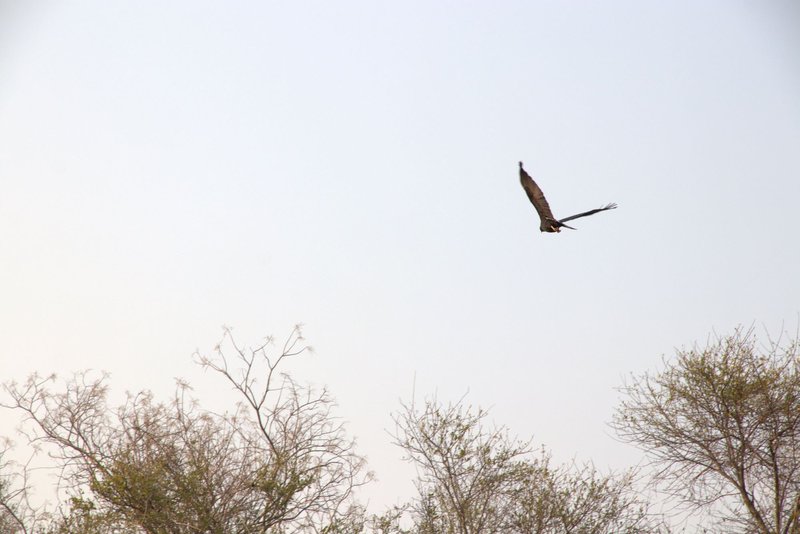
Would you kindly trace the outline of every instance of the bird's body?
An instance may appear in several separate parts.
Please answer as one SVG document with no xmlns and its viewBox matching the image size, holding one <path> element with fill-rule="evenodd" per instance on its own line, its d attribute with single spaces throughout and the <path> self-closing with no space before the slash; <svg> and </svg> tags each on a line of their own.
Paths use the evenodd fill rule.
<svg viewBox="0 0 800 534">
<path fill-rule="evenodd" d="M 599 212 L 616 208 L 617 204 L 609 204 L 600 208 L 567 217 L 559 220 L 554 217 L 549 205 L 541 189 L 528 174 L 523 167 L 523 163 L 519 161 L 520 175 L 520 182 L 530 201 L 535 208 L 540 218 L 540 232 L 558 233 L 563 228 L 576 229 L 563 223 L 567 221 L 595 214 Z"/>
</svg>

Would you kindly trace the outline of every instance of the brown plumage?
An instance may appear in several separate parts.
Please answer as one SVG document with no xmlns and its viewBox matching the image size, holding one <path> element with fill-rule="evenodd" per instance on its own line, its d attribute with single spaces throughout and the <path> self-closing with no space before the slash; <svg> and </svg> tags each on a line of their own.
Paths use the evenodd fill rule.
<svg viewBox="0 0 800 534">
<path fill-rule="evenodd" d="M 613 203 L 605 206 L 558 220 L 554 217 L 550 207 L 541 189 L 528 174 L 523 167 L 523 163 L 519 161 L 521 184 L 531 202 L 535 208 L 540 218 L 540 231 L 545 232 L 560 232 L 561 227 L 576 229 L 563 223 L 564 222 L 594 214 L 606 210 L 614 209 L 618 206 Z"/>
</svg>

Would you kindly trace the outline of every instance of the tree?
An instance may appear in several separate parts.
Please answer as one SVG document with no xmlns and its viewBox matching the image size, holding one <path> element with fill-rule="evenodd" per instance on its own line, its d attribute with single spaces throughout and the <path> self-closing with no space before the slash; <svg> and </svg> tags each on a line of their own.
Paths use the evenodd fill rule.
<svg viewBox="0 0 800 534">
<path fill-rule="evenodd" d="M 403 411 L 394 417 L 398 430 L 394 442 L 406 451 L 407 458 L 418 467 L 418 479 L 416 483 L 420 498 L 413 508 L 419 532 L 468 534 L 482 532 L 501 524 L 510 510 L 514 492 L 525 475 L 526 466 L 521 457 L 529 452 L 528 444 L 509 439 L 504 429 L 486 431 L 480 426 L 487 413 L 481 410 L 473 412 L 459 404 L 443 407 L 433 402 L 426 402 L 422 411 L 418 412 L 413 405 L 403 407 Z"/>
<path fill-rule="evenodd" d="M 706 347 L 678 351 L 674 360 L 664 362 L 664 369 L 657 373 L 635 377 L 620 389 L 625 397 L 617 410 L 613 424 L 622 439 L 643 448 L 657 466 L 656 479 L 667 491 L 694 506 L 714 510 L 725 532 L 776 534 L 800 533 L 800 363 L 797 338 L 781 346 L 780 342 L 771 342 L 765 347 L 759 346 L 752 330 L 738 329 L 731 335 L 709 342 Z"/>
<path fill-rule="evenodd" d="M 10 447 L 9 440 L 3 440 L 0 450 L 0 532 L 14 534 L 21 533 L 28 534 L 36 523 L 36 517 L 28 501 L 28 495 L 27 466 L 23 466 L 21 470 L 16 469 L 13 462 L 5 460 Z"/>
<path fill-rule="evenodd" d="M 529 442 L 511 438 L 504 427 L 489 430 L 483 425 L 488 412 L 480 409 L 474 410 L 460 402 L 442 407 L 435 401 L 427 401 L 421 409 L 405 405 L 400 413 L 395 415 L 395 443 L 405 450 L 407 459 L 418 468 L 417 497 L 409 506 L 414 532 L 436 534 L 525 533 L 549 534 L 584 533 L 653 533 L 660 528 L 656 519 L 648 514 L 647 507 L 633 492 L 632 472 L 621 476 L 599 474 L 591 465 L 551 467 L 550 456 L 543 451 L 539 457 L 533 457 Z"/>
<path fill-rule="evenodd" d="M 359 522 L 363 514 L 352 498 L 352 490 L 371 478 L 340 421 L 332 414 L 333 402 L 328 393 L 301 386 L 280 371 L 281 363 L 306 351 L 301 332 L 297 327 L 277 355 L 270 354 L 272 340 L 247 351 L 236 344 L 227 329 L 214 358 L 198 356 L 200 364 L 225 378 L 242 400 L 233 412 L 218 416 L 189 398 L 189 385 L 180 382 L 171 403 L 157 402 L 149 391 L 130 396 L 118 410 L 108 407 L 106 377 L 80 373 L 67 382 L 61 392 L 51 390 L 52 378 L 31 377 L 25 384 L 10 383 L 5 387 L 12 400 L 10 407 L 23 412 L 32 429 L 28 436 L 31 443 L 47 446 L 61 473 L 61 486 L 70 497 L 69 511 L 51 527 L 54 534 L 112 531 L 181 534 L 187 533 L 240 534 L 299 532 L 338 532 Z M 220 347 L 228 342 L 235 354 L 230 359 Z"/>
<path fill-rule="evenodd" d="M 515 533 L 558 534 L 598 534 L 605 533 L 650 534 L 666 530 L 660 519 L 649 512 L 649 506 L 637 492 L 634 486 L 634 471 L 628 471 L 621 474 L 601 474 L 591 463 L 552 466 L 550 457 L 545 451 L 529 471 L 528 476 L 515 500 L 516 504 L 509 520 Z"/>
</svg>

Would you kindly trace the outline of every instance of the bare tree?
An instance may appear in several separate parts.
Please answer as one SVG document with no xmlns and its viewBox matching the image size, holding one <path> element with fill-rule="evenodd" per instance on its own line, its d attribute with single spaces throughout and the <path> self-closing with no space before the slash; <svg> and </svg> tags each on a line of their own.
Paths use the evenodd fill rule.
<svg viewBox="0 0 800 534">
<path fill-rule="evenodd" d="M 800 363 L 797 337 L 785 344 L 771 342 L 761 349 L 752 330 L 737 329 L 732 335 L 709 342 L 706 347 L 678 351 L 676 359 L 664 362 L 664 369 L 657 373 L 638 376 L 620 389 L 626 396 L 617 410 L 613 424 L 622 439 L 640 447 L 652 458 L 658 469 L 656 478 L 667 491 L 694 506 L 713 510 L 726 532 L 777 534 L 800 534 Z"/>
<path fill-rule="evenodd" d="M 600 475 L 591 465 L 551 468 L 549 455 L 543 452 L 540 457 L 533 457 L 529 442 L 511 438 L 504 427 L 488 429 L 483 425 L 488 412 L 480 409 L 474 410 L 461 402 L 441 407 L 436 401 L 427 401 L 421 410 L 405 405 L 395 417 L 396 428 L 395 441 L 406 453 L 406 458 L 416 466 L 418 497 L 409 507 L 416 532 L 433 534 L 532 533 L 543 534 L 641 532 L 656 532 L 660 525 L 648 512 L 648 508 L 633 491 L 631 473 L 622 476 Z"/>
<path fill-rule="evenodd" d="M 71 497 L 71 508 L 53 532 L 78 532 L 91 522 L 99 533 L 107 525 L 136 532 L 180 534 L 189 533 L 240 534 L 336 531 L 358 523 L 363 514 L 352 498 L 353 489 L 369 480 L 364 459 L 354 452 L 354 443 L 332 411 L 333 402 L 329 395 L 300 385 L 278 370 L 283 361 L 306 351 L 300 330 L 296 328 L 281 351 L 271 356 L 272 340 L 248 351 L 236 345 L 227 329 L 221 345 L 229 343 L 236 354 L 229 359 L 220 345 L 215 358 L 198 357 L 202 365 L 217 372 L 231 384 L 242 400 L 234 411 L 220 416 L 202 408 L 189 397 L 189 385 L 179 383 L 171 403 L 158 403 L 148 391 L 130 396 L 118 410 L 107 406 L 106 377 L 80 373 L 67 382 L 63 392 L 51 391 L 52 378 L 31 377 L 26 383 L 5 385 L 12 400 L 10 406 L 24 413 L 32 429 L 28 437 L 32 443 L 47 445 L 60 470 L 62 487 Z"/>
</svg>

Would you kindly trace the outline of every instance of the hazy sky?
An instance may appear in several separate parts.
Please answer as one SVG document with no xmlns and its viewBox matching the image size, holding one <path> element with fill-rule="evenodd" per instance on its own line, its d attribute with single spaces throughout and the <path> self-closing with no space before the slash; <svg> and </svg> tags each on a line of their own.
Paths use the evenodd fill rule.
<svg viewBox="0 0 800 534">
<path fill-rule="evenodd" d="M 188 378 L 208 403 L 227 386 L 192 365 L 193 351 L 208 352 L 229 324 L 242 344 L 254 344 L 270 333 L 282 340 L 298 321 L 317 352 L 291 368 L 298 379 L 329 386 L 380 481 L 371 492 L 373 506 L 409 496 L 412 472 L 386 434 L 400 399 L 433 395 L 490 407 L 495 421 L 550 447 L 558 460 L 593 459 L 598 466 L 619 468 L 639 462 L 640 452 L 616 442 L 607 426 L 617 401 L 616 387 L 628 373 L 656 369 L 662 355 L 742 323 L 776 332 L 797 327 L 800 302 L 800 9 L 796 2 L 687 1 L 683 2 L 106 2 L 0 2 L 0 358 L 3 380 L 89 368 L 108 370 L 116 392 L 148 388 L 167 398 L 177 377 Z M 578 230 L 544 235 L 517 178 L 519 159 L 541 185 L 558 217 L 615 202 L 620 209 L 574 222 Z M 5 413 L 0 430 L 10 435 L 16 423 Z"/>
</svg>

